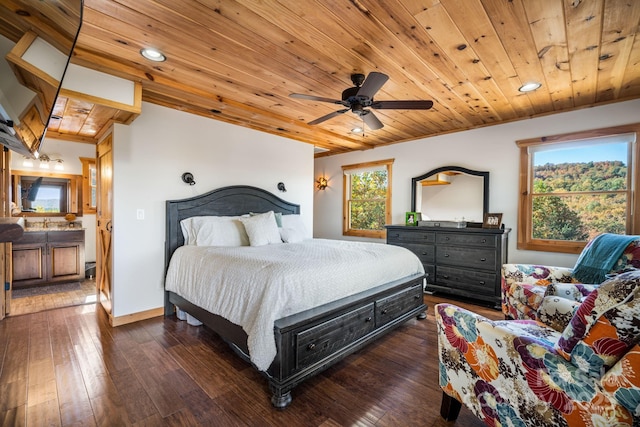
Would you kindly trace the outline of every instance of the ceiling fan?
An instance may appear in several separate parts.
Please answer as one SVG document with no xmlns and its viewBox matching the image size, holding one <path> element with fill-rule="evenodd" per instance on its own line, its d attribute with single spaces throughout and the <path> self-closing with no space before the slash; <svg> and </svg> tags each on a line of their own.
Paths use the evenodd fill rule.
<svg viewBox="0 0 640 427">
<path fill-rule="evenodd" d="M 301 99 L 331 103 L 341 105 L 347 108 L 335 111 L 312 121 L 307 124 L 311 125 L 315 125 L 337 116 L 346 112 L 351 111 L 362 118 L 363 122 L 372 130 L 380 129 L 384 126 L 371 110 L 364 109 L 368 107 L 375 109 L 394 109 L 417 110 L 425 110 L 430 109 L 433 105 L 432 100 L 397 100 L 375 101 L 374 96 L 381 88 L 389 78 L 386 74 L 376 72 L 372 72 L 365 78 L 365 74 L 351 74 L 351 80 L 355 86 L 344 90 L 342 94 L 341 100 L 338 100 L 316 96 L 296 93 L 290 94 L 290 97 Z"/>
</svg>

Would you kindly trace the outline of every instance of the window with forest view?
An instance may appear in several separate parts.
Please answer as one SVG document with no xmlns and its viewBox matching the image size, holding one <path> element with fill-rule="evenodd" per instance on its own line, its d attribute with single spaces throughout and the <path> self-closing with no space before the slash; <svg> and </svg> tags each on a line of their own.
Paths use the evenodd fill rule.
<svg viewBox="0 0 640 427">
<path fill-rule="evenodd" d="M 527 141 L 518 142 L 524 156 L 529 169 L 526 173 L 526 182 L 521 181 L 522 194 L 520 220 L 524 226 L 519 227 L 518 248 L 523 249 L 545 250 L 561 252 L 579 252 L 585 243 L 601 233 L 631 234 L 633 230 L 632 217 L 633 204 L 632 190 L 634 186 L 632 169 L 635 150 L 635 132 L 609 136 L 552 142 L 544 141 L 538 144 Z"/>
<path fill-rule="evenodd" d="M 391 214 L 390 209 L 391 167 L 393 160 L 386 160 L 382 161 L 353 165 L 343 166 L 345 188 L 344 201 L 344 215 L 343 235 L 349 235 L 367 237 L 384 237 L 384 226 L 389 223 Z"/>
</svg>

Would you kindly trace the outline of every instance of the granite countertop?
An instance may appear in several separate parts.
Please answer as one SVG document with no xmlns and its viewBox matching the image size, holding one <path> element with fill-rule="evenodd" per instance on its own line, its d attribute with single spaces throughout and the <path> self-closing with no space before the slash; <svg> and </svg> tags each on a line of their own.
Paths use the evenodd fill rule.
<svg viewBox="0 0 640 427">
<path fill-rule="evenodd" d="M 33 232 L 54 231 L 68 231 L 85 230 L 83 229 L 85 228 L 76 226 L 72 227 L 68 226 L 52 226 L 50 225 L 46 227 L 39 226 L 35 226 L 33 227 L 29 226 L 23 231 L 28 232 Z"/>
<path fill-rule="evenodd" d="M 32 232 L 55 231 L 68 231 L 83 230 L 82 224 L 79 222 L 55 221 L 48 221 L 46 224 L 42 221 L 31 221 L 27 220 L 25 226 L 25 232 Z"/>
</svg>

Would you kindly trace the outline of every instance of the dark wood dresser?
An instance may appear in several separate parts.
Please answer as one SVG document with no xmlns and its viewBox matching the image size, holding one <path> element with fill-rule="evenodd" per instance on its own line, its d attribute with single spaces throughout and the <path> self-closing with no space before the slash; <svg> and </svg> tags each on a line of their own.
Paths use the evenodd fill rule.
<svg viewBox="0 0 640 427">
<path fill-rule="evenodd" d="M 387 243 L 404 247 L 412 251 L 422 260 L 427 276 L 426 291 L 437 291 L 461 296 L 493 304 L 499 308 L 501 303 L 501 266 L 508 261 L 508 236 L 511 229 L 453 228 L 397 225 L 388 225 L 387 230 Z"/>
</svg>

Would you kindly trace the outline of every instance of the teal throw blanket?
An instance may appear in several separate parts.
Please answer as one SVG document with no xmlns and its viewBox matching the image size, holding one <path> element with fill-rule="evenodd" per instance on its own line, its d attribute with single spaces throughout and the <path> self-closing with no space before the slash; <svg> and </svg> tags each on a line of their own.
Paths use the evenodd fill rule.
<svg viewBox="0 0 640 427">
<path fill-rule="evenodd" d="M 573 270 L 573 277 L 582 283 L 589 284 L 600 284 L 606 279 L 606 274 L 610 272 L 626 247 L 630 243 L 638 238 L 638 236 L 630 236 L 605 233 L 597 236 L 588 247 L 585 248 L 578 259 Z"/>
</svg>

